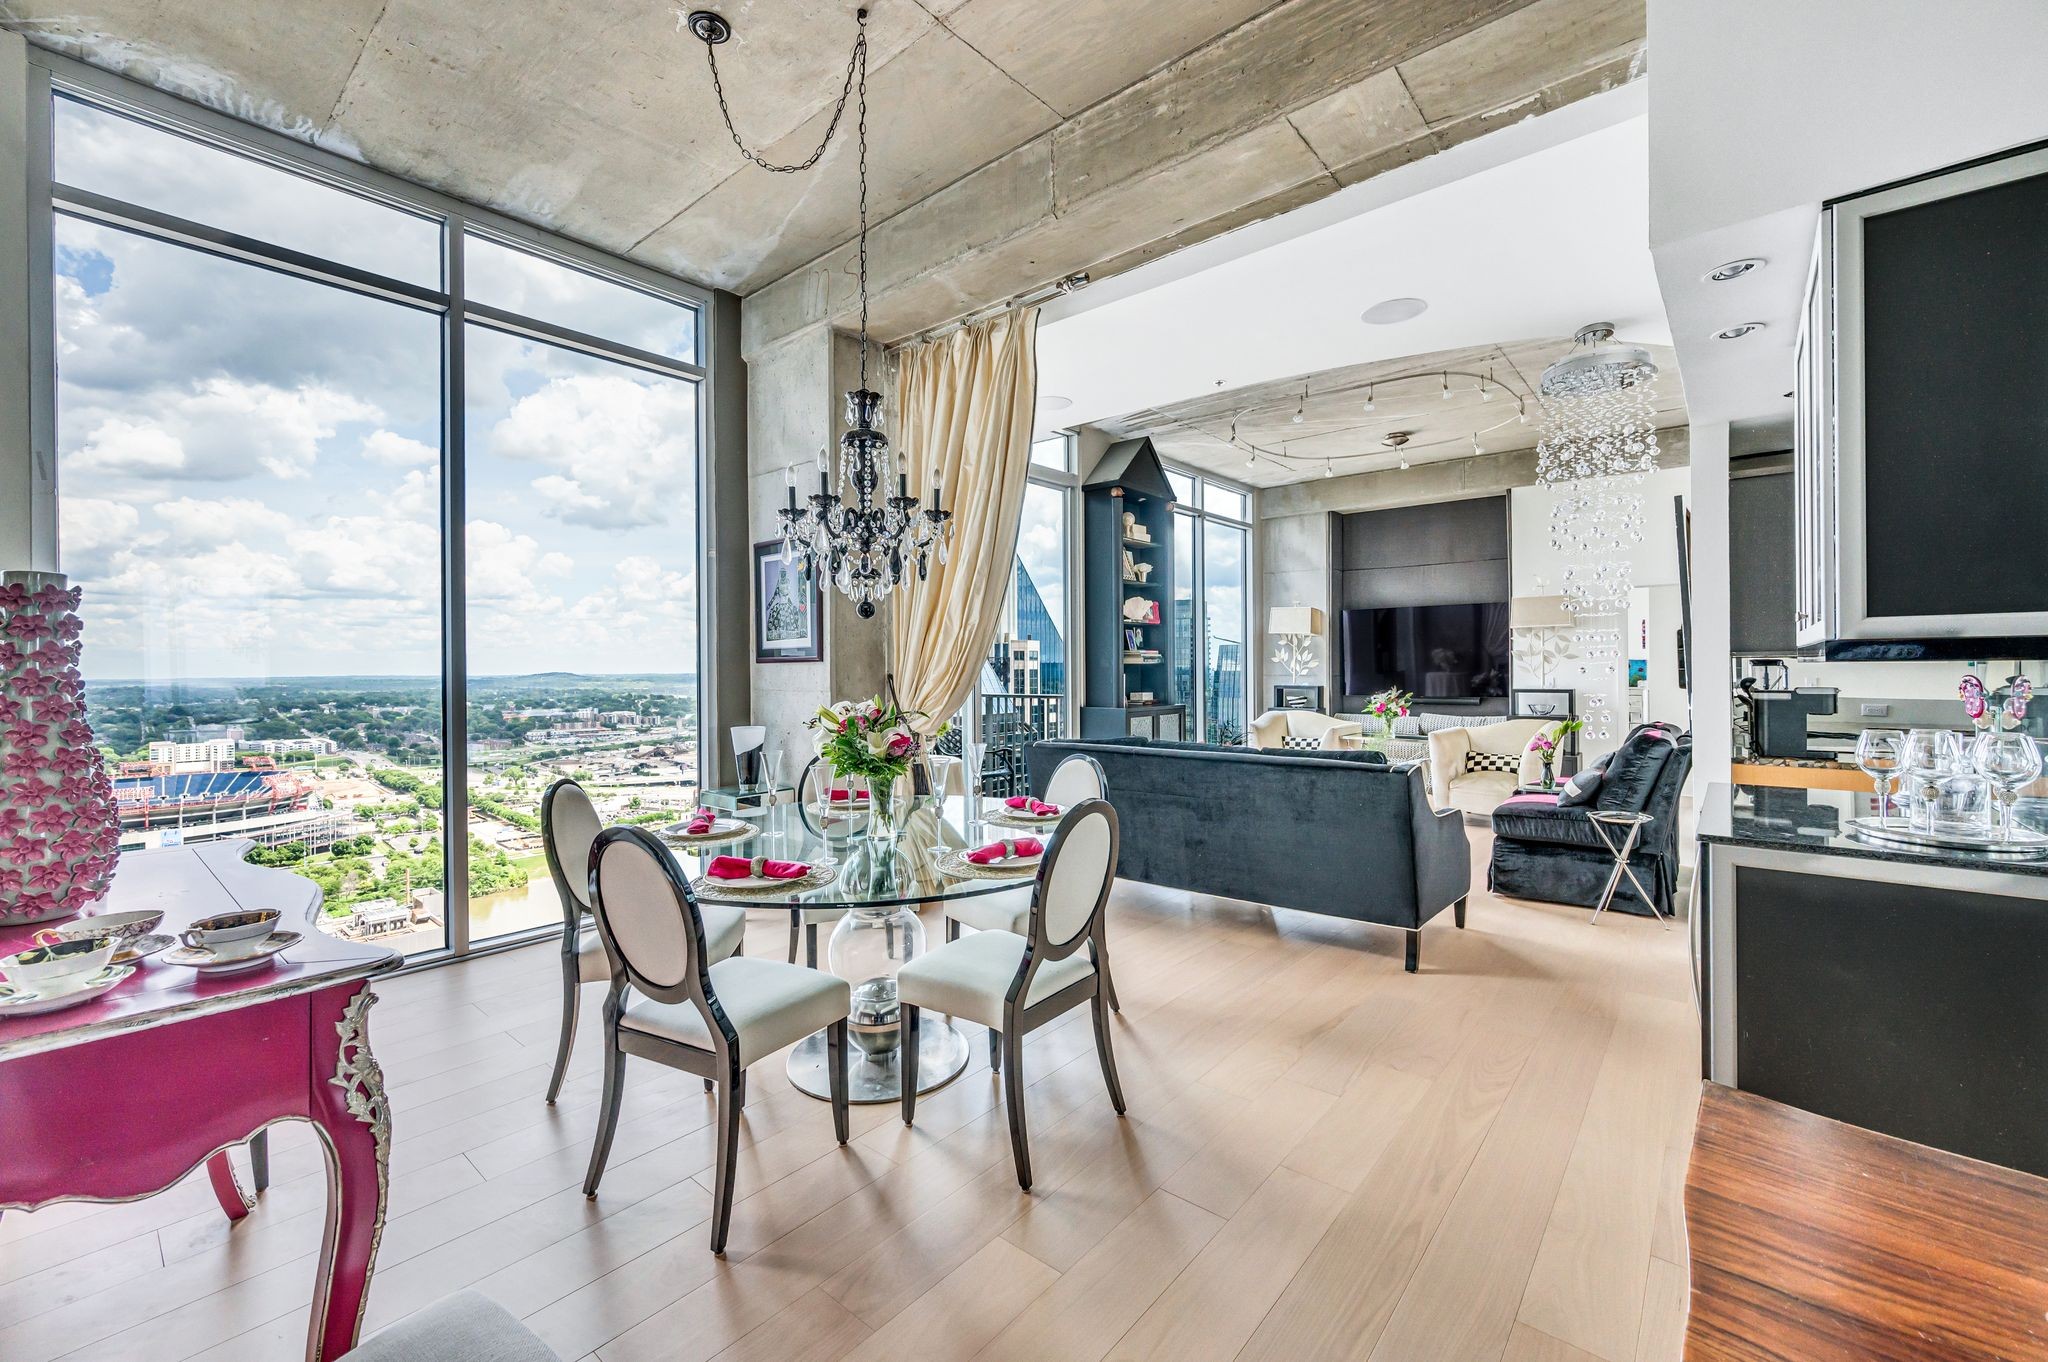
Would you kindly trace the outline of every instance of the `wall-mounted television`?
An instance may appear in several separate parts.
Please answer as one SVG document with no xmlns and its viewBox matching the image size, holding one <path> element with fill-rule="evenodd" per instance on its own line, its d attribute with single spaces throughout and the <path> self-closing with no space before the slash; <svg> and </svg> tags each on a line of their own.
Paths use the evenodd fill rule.
<svg viewBox="0 0 2048 1362">
<path fill-rule="evenodd" d="M 1344 692 L 1358 698 L 1392 687 L 1411 692 L 1420 700 L 1469 700 L 1507 697 L 1510 683 L 1510 607 L 1507 601 L 1462 604 L 1343 610 L 1340 621 Z"/>
</svg>

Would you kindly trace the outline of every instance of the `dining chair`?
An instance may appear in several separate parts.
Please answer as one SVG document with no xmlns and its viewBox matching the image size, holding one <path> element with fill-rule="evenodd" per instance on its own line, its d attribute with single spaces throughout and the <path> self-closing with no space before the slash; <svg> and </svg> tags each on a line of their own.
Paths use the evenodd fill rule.
<svg viewBox="0 0 2048 1362">
<path fill-rule="evenodd" d="M 820 1030 L 826 1031 L 831 1102 L 838 1143 L 849 1139 L 846 1049 L 850 985 L 835 975 L 781 962 L 737 956 L 711 961 L 704 916 L 675 857 L 658 839 L 636 827 L 613 827 L 599 834 L 591 854 L 589 899 L 613 969 L 604 1012 L 604 1084 L 598 1128 L 584 1187 L 585 1196 L 595 1197 L 617 1125 L 627 1056 L 649 1059 L 711 1080 L 716 1092 L 716 1160 L 711 1249 L 723 1254 L 730 1223 L 746 1067 Z"/>
<path fill-rule="evenodd" d="M 907 1126 L 915 1121 L 920 1013 L 929 1009 L 984 1025 L 1000 1035 L 1006 1103 L 1018 1183 L 1028 1192 L 1032 1179 L 1027 1137 L 1021 1050 L 1026 1034 L 1085 1002 L 1091 1005 L 1098 1054 L 1109 1095 L 1119 1117 L 1127 1110 L 1112 1052 L 1102 937 L 1105 909 L 1113 881 L 1119 842 L 1117 817 L 1109 803 L 1093 798 L 1070 807 L 1055 830 L 1036 877 L 1025 935 L 991 929 L 945 944 L 902 965 L 897 982 L 902 1014 L 902 1117 Z"/>
<path fill-rule="evenodd" d="M 958 940 L 963 925 L 978 931 L 1004 931 L 1024 935 L 1032 903 L 1030 890 L 943 901 L 941 908 L 946 921 L 946 940 Z M 1092 756 L 1074 753 L 1061 761 L 1048 780 L 1045 801 L 1067 809 L 1087 800 L 1107 800 L 1108 794 L 1106 776 L 1100 763 Z M 1107 968 L 1105 955 L 1104 977 L 1109 1009 L 1120 1011 L 1113 980 Z M 1001 1058 L 992 1046 L 991 1063 L 998 1066 Z"/>
<path fill-rule="evenodd" d="M 804 947 L 805 965 L 818 968 L 818 929 L 835 925 L 848 911 L 843 908 L 807 908 L 789 911 L 790 930 L 787 960 L 796 964 L 800 942 Z M 796 788 L 799 816 L 806 826 L 810 827 L 811 811 L 818 781 L 830 782 L 833 774 L 829 765 L 815 756 L 800 775 Z M 822 829 L 811 829 L 822 837 Z"/>
<path fill-rule="evenodd" d="M 557 1057 L 546 1095 L 547 1104 L 555 1104 L 562 1086 L 573 1047 L 583 984 L 608 980 L 613 976 L 599 935 L 592 924 L 587 893 L 590 850 L 603 825 L 587 793 L 573 780 L 565 777 L 548 786 L 541 801 L 541 831 L 546 862 L 563 908 L 564 924 L 562 942 L 563 1016 Z M 744 951 L 745 909 L 714 905 L 704 909 L 709 954 L 714 962 Z"/>
</svg>

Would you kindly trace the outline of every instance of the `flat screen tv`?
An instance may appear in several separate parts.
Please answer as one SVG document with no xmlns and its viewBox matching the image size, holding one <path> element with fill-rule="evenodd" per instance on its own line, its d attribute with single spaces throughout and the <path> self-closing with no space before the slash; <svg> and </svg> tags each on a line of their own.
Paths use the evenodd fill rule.
<svg viewBox="0 0 2048 1362">
<path fill-rule="evenodd" d="M 1466 700 L 1505 697 L 1509 694 L 1510 667 L 1509 602 L 1344 610 L 1340 616 L 1344 691 L 1349 696 L 1364 697 L 1394 686 L 1413 693 L 1419 700 Z"/>
</svg>

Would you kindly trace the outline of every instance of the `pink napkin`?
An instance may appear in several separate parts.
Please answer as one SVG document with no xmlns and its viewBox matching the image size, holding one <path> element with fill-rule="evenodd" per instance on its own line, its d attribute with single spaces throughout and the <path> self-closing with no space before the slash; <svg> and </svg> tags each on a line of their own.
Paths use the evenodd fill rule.
<svg viewBox="0 0 2048 1362">
<path fill-rule="evenodd" d="M 706 871 L 708 878 L 724 880 L 759 878 L 790 880 L 802 878 L 808 873 L 809 867 L 803 863 L 762 858 L 747 858 L 732 856 L 719 856 L 712 859 Z"/>
<path fill-rule="evenodd" d="M 688 835 L 703 835 L 711 832 L 716 820 L 715 812 L 700 807 L 694 814 L 686 829 Z"/>
<path fill-rule="evenodd" d="M 965 860 L 978 865 L 987 865 L 1013 858 L 1027 858 L 1041 854 L 1044 848 L 1038 839 L 1026 837 L 1012 840 L 1008 839 L 992 843 L 967 853 Z"/>
<path fill-rule="evenodd" d="M 835 803 L 843 803 L 864 802 L 869 799 L 869 792 L 865 790 L 859 791 L 853 791 L 847 788 L 832 788 L 829 793 L 829 801 Z"/>
<path fill-rule="evenodd" d="M 1054 816 L 1061 812 L 1060 806 L 1039 801 L 1030 797 L 1019 796 L 1008 798 L 1005 802 L 1009 808 L 1027 812 L 1034 816 Z"/>
</svg>

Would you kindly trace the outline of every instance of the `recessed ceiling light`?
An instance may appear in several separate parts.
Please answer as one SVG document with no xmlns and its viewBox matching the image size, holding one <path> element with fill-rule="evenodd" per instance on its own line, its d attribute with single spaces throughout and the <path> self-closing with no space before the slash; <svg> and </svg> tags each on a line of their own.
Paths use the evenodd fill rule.
<svg viewBox="0 0 2048 1362">
<path fill-rule="evenodd" d="M 1073 399 L 1065 396 L 1053 395 L 1042 395 L 1037 400 L 1037 407 L 1047 411 L 1058 411 L 1070 408 L 1073 404 Z"/>
<path fill-rule="evenodd" d="M 1705 282 L 1726 282 L 1739 278 L 1764 266 L 1767 262 L 1763 257 L 1745 257 L 1726 262 L 1703 276 Z"/>
<path fill-rule="evenodd" d="M 1759 321 L 1752 321 L 1737 324 L 1724 328 L 1714 333 L 1714 338 L 1721 340 L 1737 340 L 1765 329 L 1766 323 Z"/>
<path fill-rule="evenodd" d="M 1398 297 L 1383 300 L 1366 309 L 1360 316 L 1364 323 L 1376 325 L 1392 325 L 1410 320 L 1426 311 L 1429 305 L 1426 300 L 1414 297 Z"/>
</svg>

